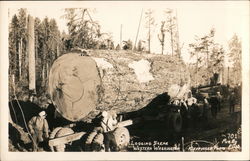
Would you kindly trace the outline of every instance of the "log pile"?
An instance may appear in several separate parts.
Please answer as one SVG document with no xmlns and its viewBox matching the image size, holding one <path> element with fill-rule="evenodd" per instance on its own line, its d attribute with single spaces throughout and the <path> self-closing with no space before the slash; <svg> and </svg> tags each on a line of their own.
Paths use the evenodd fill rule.
<svg viewBox="0 0 250 161">
<path fill-rule="evenodd" d="M 183 84 L 188 82 L 190 76 L 187 68 L 181 59 L 177 57 L 163 55 L 134 53 L 130 51 L 107 51 L 109 50 L 97 51 L 87 51 L 87 56 L 80 53 L 71 53 L 65 54 L 57 59 L 54 63 L 51 69 L 49 79 L 49 90 L 53 103 L 56 107 L 58 112 L 65 118 L 71 121 L 80 121 L 78 120 L 88 121 L 95 117 L 101 110 L 114 110 L 118 113 L 124 113 L 141 109 L 151 102 L 157 95 L 167 91 L 171 84 Z"/>
</svg>

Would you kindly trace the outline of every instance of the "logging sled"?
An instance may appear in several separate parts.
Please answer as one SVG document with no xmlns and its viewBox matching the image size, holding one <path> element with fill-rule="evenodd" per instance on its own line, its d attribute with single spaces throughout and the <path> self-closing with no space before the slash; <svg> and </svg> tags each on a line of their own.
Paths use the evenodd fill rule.
<svg viewBox="0 0 250 161">
<path fill-rule="evenodd" d="M 77 122 L 81 121 L 91 123 L 93 123 L 91 132 L 75 132 L 68 127 L 57 127 L 52 131 L 49 143 L 52 151 L 64 151 L 65 145 L 86 135 L 85 150 L 99 151 L 103 149 L 106 151 L 120 151 L 129 144 L 130 137 L 128 129 L 125 127 L 142 120 L 141 117 L 129 117 L 133 119 L 122 120 L 122 118 L 128 118 L 129 114 L 150 106 L 152 106 L 153 100 L 159 95 L 163 93 L 167 102 L 168 96 L 166 93 L 172 85 L 181 83 L 186 84 L 190 76 L 183 62 L 179 58 L 175 63 L 173 58 L 151 54 L 145 55 L 130 53 L 119 54 L 115 53 L 84 51 L 80 52 L 74 52 L 66 54 L 58 58 L 53 64 L 50 71 L 48 90 L 55 109 L 56 115 L 64 118 L 72 122 Z M 95 121 L 103 111 L 107 111 L 109 115 L 111 110 L 118 115 L 117 123 L 105 132 L 98 127 L 102 121 Z M 177 133 L 181 128 L 181 118 L 177 108 L 171 108 L 172 113 L 171 118 Z M 109 147 L 103 146 L 105 142 L 109 142 Z M 164 115 L 158 117 L 166 117 L 166 113 Z M 93 122 L 97 122 L 95 125 Z"/>
<path fill-rule="evenodd" d="M 150 54 L 143 54 L 127 52 L 120 53 L 105 51 L 97 51 L 77 50 L 60 56 L 53 64 L 50 70 L 48 85 L 48 92 L 50 97 L 51 103 L 46 110 L 48 123 L 51 131 L 48 142 L 51 151 L 64 151 L 75 141 L 81 142 L 83 151 L 122 151 L 128 146 L 130 139 L 129 131 L 126 127 L 139 122 L 154 120 L 162 120 L 166 122 L 166 128 L 176 133 L 181 132 L 183 124 L 190 115 L 190 107 L 197 103 L 196 110 L 200 111 L 204 111 L 204 103 L 198 103 L 192 95 L 190 84 L 190 75 L 187 68 L 182 60 L 178 57 L 171 57 L 162 55 Z M 200 112 L 195 115 L 201 115 L 205 112 Z"/>
</svg>

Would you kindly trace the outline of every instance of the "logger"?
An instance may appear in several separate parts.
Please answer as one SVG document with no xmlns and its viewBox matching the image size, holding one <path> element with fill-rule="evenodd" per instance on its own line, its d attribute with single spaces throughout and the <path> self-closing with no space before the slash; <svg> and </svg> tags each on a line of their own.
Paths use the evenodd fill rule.
<svg viewBox="0 0 250 161">
<path fill-rule="evenodd" d="M 100 112 L 112 110 L 119 114 L 140 110 L 152 102 L 158 95 L 167 91 L 172 84 L 186 83 L 190 76 L 188 71 L 184 63 L 180 58 L 154 54 L 147 54 L 143 55 L 126 51 L 119 52 L 109 51 L 95 51 L 90 51 L 73 52 L 62 55 L 53 64 L 50 71 L 48 89 L 52 101 L 57 113 L 62 117 L 72 122 L 90 122 L 97 117 Z M 49 144 L 52 150 L 57 151 L 63 151 L 66 144 L 81 138 L 86 132 L 75 133 L 68 127 L 57 127 L 52 131 L 52 135 Z M 128 144 L 129 138 L 128 130 L 124 127 L 132 124 L 134 120 L 127 120 L 118 123 L 116 128 L 112 130 L 113 134 L 113 138 L 125 138 L 122 140 L 115 140 L 114 144 L 118 146 L 122 144 Z M 99 137 L 98 135 L 92 136 L 88 134 L 92 142 L 95 140 L 94 137 Z"/>
</svg>

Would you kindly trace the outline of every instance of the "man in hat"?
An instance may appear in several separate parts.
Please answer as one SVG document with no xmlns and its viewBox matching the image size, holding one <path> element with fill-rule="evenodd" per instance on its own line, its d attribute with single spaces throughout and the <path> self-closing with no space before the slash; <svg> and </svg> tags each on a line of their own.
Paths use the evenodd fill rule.
<svg viewBox="0 0 250 161">
<path fill-rule="evenodd" d="M 236 98 L 235 93 L 236 92 L 232 91 L 229 97 L 229 113 L 231 114 L 235 112 Z"/>
<path fill-rule="evenodd" d="M 46 119 L 46 115 L 45 111 L 41 111 L 37 116 L 32 117 L 28 124 L 29 129 L 32 136 L 33 142 L 33 150 L 36 151 L 38 150 L 39 144 L 44 142 L 44 138 L 45 139 L 49 138 L 49 133 L 48 135 L 49 130 L 48 123 Z"/>
<path fill-rule="evenodd" d="M 103 111 L 101 115 L 102 115 L 101 126 L 103 128 L 104 136 L 104 141 L 105 151 L 110 151 L 110 141 L 111 143 L 110 137 L 111 133 L 109 133 L 115 129 L 118 122 L 116 118 L 117 116 L 116 112 L 111 110 L 112 111 Z"/>
<path fill-rule="evenodd" d="M 217 94 L 213 93 L 212 92 L 211 98 L 210 96 L 209 102 L 211 106 L 211 111 L 213 118 L 215 118 L 216 120 L 218 110 L 219 102 L 219 98 L 218 100 Z"/>
</svg>

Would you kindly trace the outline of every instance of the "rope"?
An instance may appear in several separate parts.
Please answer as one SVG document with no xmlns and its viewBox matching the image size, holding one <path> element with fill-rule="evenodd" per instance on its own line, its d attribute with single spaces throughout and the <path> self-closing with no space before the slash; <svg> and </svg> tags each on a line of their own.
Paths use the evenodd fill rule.
<svg viewBox="0 0 250 161">
<path fill-rule="evenodd" d="M 19 102 L 16 95 L 15 90 L 15 85 L 13 82 L 12 85 L 14 94 L 14 98 L 17 102 L 19 108 L 21 112 L 25 127 L 28 133 L 28 134 L 30 137 L 34 145 L 35 144 L 36 144 L 33 137 L 32 136 L 27 126 L 25 117 L 23 111 Z"/>
<path fill-rule="evenodd" d="M 107 123 L 106 123 L 102 120 L 100 121 L 107 127 L 110 132 L 111 130 L 111 129 L 108 125 Z"/>
<path fill-rule="evenodd" d="M 18 122 L 16 114 L 12 101 L 10 101 L 11 107 L 14 113 L 15 118 L 17 125 L 18 123 Z"/>
</svg>

